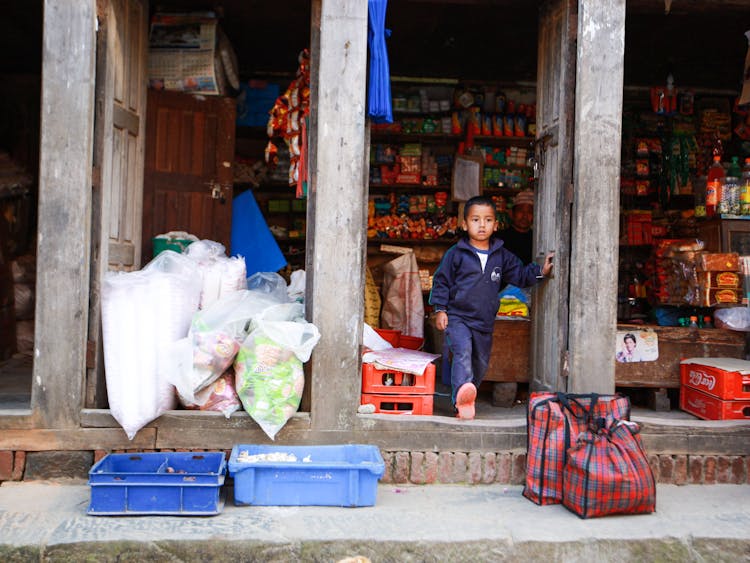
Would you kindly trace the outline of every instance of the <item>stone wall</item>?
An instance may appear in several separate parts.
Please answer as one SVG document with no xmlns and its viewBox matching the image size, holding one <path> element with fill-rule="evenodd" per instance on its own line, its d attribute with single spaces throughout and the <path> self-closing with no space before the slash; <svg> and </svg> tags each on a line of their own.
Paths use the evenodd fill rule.
<svg viewBox="0 0 750 563">
<path fill-rule="evenodd" d="M 388 484 L 507 484 L 518 485 L 523 484 L 525 477 L 526 451 L 484 452 L 382 451 L 386 470 L 380 482 Z M 651 454 L 648 459 L 658 483 L 681 485 L 692 484 L 741 484 L 750 483 L 750 456 L 687 455 Z M 70 478 L 85 479 L 92 457 L 94 463 L 109 453 L 102 450 L 91 452 L 28 452 L 0 450 L 0 481 L 13 481 Z M 159 451 L 191 451 L 184 449 Z M 227 460 L 230 452 L 226 451 Z"/>
</svg>

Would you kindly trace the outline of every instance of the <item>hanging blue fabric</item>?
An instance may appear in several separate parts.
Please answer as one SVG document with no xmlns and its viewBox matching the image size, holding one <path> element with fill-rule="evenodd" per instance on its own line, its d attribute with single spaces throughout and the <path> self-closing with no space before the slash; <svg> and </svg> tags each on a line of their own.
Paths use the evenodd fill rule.
<svg viewBox="0 0 750 563">
<path fill-rule="evenodd" d="M 235 197 L 233 201 L 231 237 L 231 244 L 232 256 L 245 256 L 246 268 L 248 277 L 257 272 L 276 272 L 288 264 L 265 220 L 251 190 L 247 190 Z"/>
<path fill-rule="evenodd" d="M 385 19 L 387 7 L 387 0 L 368 0 L 368 39 L 369 61 L 368 110 L 368 115 L 374 123 L 393 123 L 389 62 L 385 40 L 390 35 L 390 30 L 385 30 Z"/>
</svg>

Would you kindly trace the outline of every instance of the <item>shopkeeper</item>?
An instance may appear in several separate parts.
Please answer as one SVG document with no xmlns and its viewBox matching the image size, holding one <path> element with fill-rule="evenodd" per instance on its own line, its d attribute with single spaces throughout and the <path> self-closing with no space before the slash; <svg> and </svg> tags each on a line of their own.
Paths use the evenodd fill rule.
<svg viewBox="0 0 750 563">
<path fill-rule="evenodd" d="M 532 228 L 533 222 L 534 192 L 530 190 L 523 190 L 514 199 L 513 206 L 511 210 L 511 223 L 510 227 L 502 231 L 498 232 L 498 236 L 504 241 L 504 246 L 521 259 L 524 264 L 529 264 L 532 260 L 533 233 Z"/>
</svg>

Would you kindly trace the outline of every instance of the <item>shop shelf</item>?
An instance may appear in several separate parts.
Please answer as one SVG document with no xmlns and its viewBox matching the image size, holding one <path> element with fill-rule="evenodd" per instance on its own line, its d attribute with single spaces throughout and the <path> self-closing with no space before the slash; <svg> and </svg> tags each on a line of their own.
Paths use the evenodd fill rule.
<svg viewBox="0 0 750 563">
<path fill-rule="evenodd" d="M 225 479 L 226 463 L 223 452 L 183 453 L 164 453 L 108 454 L 90 469 L 88 482 L 91 488 L 91 501 L 87 513 L 91 515 L 214 515 L 220 513 L 223 507 L 220 491 Z"/>
<path fill-rule="evenodd" d="M 234 476 L 234 497 L 236 505 L 285 506 L 334 506 L 349 507 L 370 506 L 375 505 L 378 481 L 384 472 L 385 465 L 377 446 L 354 444 L 345 445 L 297 446 L 234 445 L 228 464 L 230 475 Z"/>
</svg>

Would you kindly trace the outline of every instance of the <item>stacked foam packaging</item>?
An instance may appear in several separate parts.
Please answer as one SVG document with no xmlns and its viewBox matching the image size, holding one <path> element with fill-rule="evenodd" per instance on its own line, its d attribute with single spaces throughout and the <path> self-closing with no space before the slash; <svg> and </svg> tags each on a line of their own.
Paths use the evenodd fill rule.
<svg viewBox="0 0 750 563">
<path fill-rule="evenodd" d="M 140 271 L 126 273 L 112 272 L 105 275 L 102 287 L 102 309 L 103 343 L 109 404 L 112 415 L 124 429 L 131 440 L 139 429 L 176 405 L 175 390 L 166 377 L 172 344 L 187 334 L 193 315 L 198 309 L 201 287 L 201 278 L 197 265 L 187 257 L 171 251 L 161 253 Z"/>
<path fill-rule="evenodd" d="M 176 407 L 176 397 L 172 374 L 177 364 L 173 348 L 176 343 L 186 338 L 195 314 L 200 310 L 247 287 L 244 258 L 227 258 L 222 245 L 211 241 L 198 241 L 189 246 L 185 254 L 168 251 L 162 252 L 141 270 L 134 272 L 111 272 L 105 276 L 102 288 L 103 343 L 109 404 L 112 413 L 131 440 L 138 430 L 168 410 Z"/>
</svg>

